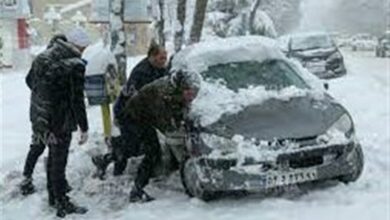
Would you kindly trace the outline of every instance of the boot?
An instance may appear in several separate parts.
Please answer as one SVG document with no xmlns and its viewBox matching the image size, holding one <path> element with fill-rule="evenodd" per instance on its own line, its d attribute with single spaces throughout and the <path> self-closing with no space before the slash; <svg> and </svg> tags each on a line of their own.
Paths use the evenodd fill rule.
<svg viewBox="0 0 390 220">
<path fill-rule="evenodd" d="M 134 186 L 131 191 L 130 194 L 129 201 L 130 203 L 141 202 L 149 202 L 155 200 L 155 198 L 154 198 L 149 195 L 142 189 L 138 187 Z"/>
<path fill-rule="evenodd" d="M 85 214 L 88 210 L 87 208 L 80 206 L 75 205 L 75 204 L 70 201 L 69 197 L 65 196 L 64 197 L 56 201 L 57 214 L 57 217 L 64 218 L 66 215 L 71 214 Z"/>
<path fill-rule="evenodd" d="M 32 194 L 36 191 L 35 188 L 34 184 L 33 186 L 33 181 L 32 177 L 25 177 L 22 181 L 20 185 L 20 190 L 22 194 L 22 195 L 26 196 Z"/>
<path fill-rule="evenodd" d="M 95 174 L 99 179 L 104 180 L 106 172 L 106 170 L 111 161 L 109 156 L 107 155 L 96 155 L 98 156 L 93 156 L 92 159 L 93 164 L 97 167 L 96 174 Z"/>
</svg>

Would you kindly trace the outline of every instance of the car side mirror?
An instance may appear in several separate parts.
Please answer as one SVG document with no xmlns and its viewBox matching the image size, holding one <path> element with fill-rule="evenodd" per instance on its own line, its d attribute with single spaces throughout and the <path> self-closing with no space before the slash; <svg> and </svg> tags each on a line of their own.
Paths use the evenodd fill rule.
<svg viewBox="0 0 390 220">
<path fill-rule="evenodd" d="M 323 85 L 325 90 L 329 90 L 329 84 L 328 83 L 324 83 Z"/>
</svg>

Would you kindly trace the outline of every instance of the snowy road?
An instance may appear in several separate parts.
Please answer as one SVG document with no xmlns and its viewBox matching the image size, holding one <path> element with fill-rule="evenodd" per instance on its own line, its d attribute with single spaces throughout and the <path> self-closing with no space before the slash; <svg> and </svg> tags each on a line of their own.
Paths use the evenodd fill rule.
<svg viewBox="0 0 390 220">
<path fill-rule="evenodd" d="M 67 172 L 69 181 L 74 188 L 72 195 L 79 203 L 88 206 L 91 210 L 84 216 L 69 216 L 68 219 L 223 219 L 259 219 L 296 220 L 347 219 L 374 219 L 383 220 L 390 219 L 390 90 L 390 59 L 375 58 L 372 53 L 356 53 L 346 52 L 345 57 L 349 72 L 346 77 L 330 81 L 330 93 L 348 109 L 354 118 L 358 136 L 362 143 L 366 161 L 365 169 L 360 180 L 348 186 L 341 184 L 328 188 L 316 190 L 294 198 L 276 198 L 262 199 L 251 197 L 238 200 L 230 199 L 207 203 L 194 199 L 190 199 L 179 190 L 168 189 L 154 185 L 150 188 L 151 193 L 157 197 L 157 201 L 147 204 L 130 204 L 126 202 L 129 188 L 126 176 L 116 180 L 110 179 L 104 183 L 91 178 L 92 165 L 86 152 L 100 144 L 98 134 L 101 128 L 99 108 L 89 108 L 88 112 L 91 125 L 91 140 L 87 146 L 80 147 L 73 143 Z M 24 83 L 24 72 L 0 74 L 1 92 L 1 123 L 0 138 L 1 143 L 0 162 L 0 217 L 5 220 L 28 219 L 55 219 L 53 212 L 47 206 L 47 196 L 45 192 L 45 178 L 42 158 L 37 166 L 35 176 L 38 193 L 26 198 L 19 196 L 15 186 L 20 180 L 20 173 L 30 139 L 30 125 L 28 119 L 28 108 L 29 94 Z"/>
</svg>

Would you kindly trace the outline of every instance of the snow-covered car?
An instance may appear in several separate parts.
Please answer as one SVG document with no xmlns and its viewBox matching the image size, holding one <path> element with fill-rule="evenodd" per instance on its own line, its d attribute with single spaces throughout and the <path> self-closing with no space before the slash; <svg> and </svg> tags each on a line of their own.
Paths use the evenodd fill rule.
<svg viewBox="0 0 390 220">
<path fill-rule="evenodd" d="M 353 120 L 346 109 L 318 86 L 319 80 L 295 62 L 285 57 L 274 40 L 261 37 L 247 36 L 200 43 L 186 48 L 174 56 L 172 63 L 173 70 L 180 70 L 200 75 L 202 79 L 199 94 L 191 108 L 190 115 L 195 122 L 191 131 L 185 134 L 178 132 L 166 135 L 169 150 L 181 164 L 181 175 L 184 187 L 189 195 L 205 200 L 213 199 L 221 193 L 247 192 L 264 193 L 280 187 L 330 180 L 339 180 L 346 183 L 356 181 L 363 170 L 363 152 L 356 137 Z"/>
<path fill-rule="evenodd" d="M 390 31 L 389 31 L 385 33 L 385 35 L 378 39 L 378 43 L 375 52 L 377 57 L 390 57 Z"/>
<path fill-rule="evenodd" d="M 311 72 L 320 78 L 326 79 L 338 77 L 342 76 L 346 74 L 346 69 L 344 63 L 344 59 L 339 49 L 333 40 L 328 34 L 324 33 L 305 33 L 301 34 L 297 34 L 282 37 L 283 41 L 288 43 L 284 46 L 285 50 L 284 50 L 288 57 L 296 59 L 306 68 Z"/>
<path fill-rule="evenodd" d="M 375 37 L 369 34 L 358 34 L 354 36 L 353 36 L 350 44 L 352 51 L 374 51 L 377 45 L 377 41 Z"/>
</svg>

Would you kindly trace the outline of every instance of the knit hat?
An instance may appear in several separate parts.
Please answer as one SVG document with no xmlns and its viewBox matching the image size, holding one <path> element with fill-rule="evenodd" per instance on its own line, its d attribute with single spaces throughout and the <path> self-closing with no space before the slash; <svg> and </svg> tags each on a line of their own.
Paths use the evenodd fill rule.
<svg viewBox="0 0 390 220">
<path fill-rule="evenodd" d="M 72 43 L 77 46 L 82 47 L 86 47 L 91 43 L 87 33 L 84 29 L 80 27 L 76 27 L 68 32 L 67 34 L 66 32 L 66 37 L 68 41 L 68 42 Z"/>
</svg>

